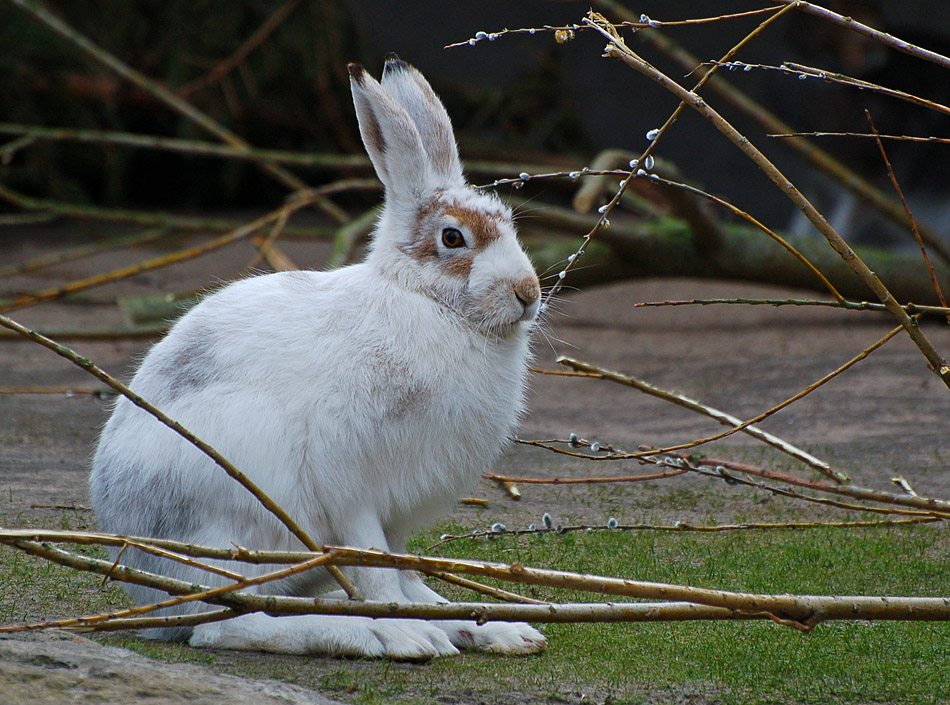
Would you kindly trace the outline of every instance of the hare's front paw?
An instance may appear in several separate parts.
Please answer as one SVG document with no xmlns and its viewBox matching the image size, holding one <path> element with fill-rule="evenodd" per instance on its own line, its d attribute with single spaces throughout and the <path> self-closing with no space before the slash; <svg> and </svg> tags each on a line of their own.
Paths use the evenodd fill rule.
<svg viewBox="0 0 950 705">
<path fill-rule="evenodd" d="M 381 644 L 382 650 L 378 655 L 389 657 L 395 660 L 418 661 L 427 661 L 434 657 L 455 655 L 459 653 L 444 630 L 424 621 L 416 620 L 378 619 L 371 622 L 370 629 Z"/>
<path fill-rule="evenodd" d="M 461 649 L 471 649 L 504 654 L 528 654 L 542 651 L 547 648 L 547 639 L 539 631 L 524 623 L 515 623 L 495 622 L 479 625 L 471 622 L 454 621 L 439 623 L 445 630 L 454 645 Z"/>
</svg>

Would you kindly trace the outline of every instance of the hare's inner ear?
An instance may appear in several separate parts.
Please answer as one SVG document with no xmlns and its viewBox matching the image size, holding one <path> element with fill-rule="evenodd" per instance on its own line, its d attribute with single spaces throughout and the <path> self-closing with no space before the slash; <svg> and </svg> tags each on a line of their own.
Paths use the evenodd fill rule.
<svg viewBox="0 0 950 705">
<path fill-rule="evenodd" d="M 413 121 L 420 135 L 434 173 L 440 181 L 440 187 L 450 187 L 464 183 L 461 165 L 450 119 L 444 106 L 427 81 L 418 70 L 392 55 L 386 62 L 381 83 L 383 89 L 395 102 L 401 106 Z"/>
<path fill-rule="evenodd" d="M 408 198 L 413 200 L 432 189 L 432 175 L 427 154 L 415 125 L 404 109 L 397 104 L 382 88 L 378 82 L 357 64 L 349 64 L 349 69 L 353 98 L 362 140 L 376 172 L 386 189 L 387 196 L 402 200 Z"/>
</svg>

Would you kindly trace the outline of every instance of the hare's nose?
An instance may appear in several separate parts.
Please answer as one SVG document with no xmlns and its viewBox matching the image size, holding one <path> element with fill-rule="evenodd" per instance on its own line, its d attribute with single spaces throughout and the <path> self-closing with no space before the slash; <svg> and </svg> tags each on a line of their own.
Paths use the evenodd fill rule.
<svg viewBox="0 0 950 705">
<path fill-rule="evenodd" d="M 525 277 L 514 285 L 513 290 L 517 299 L 521 304 L 524 310 L 520 320 L 529 320 L 534 318 L 537 313 L 539 307 L 540 291 L 540 286 L 536 277 Z"/>
</svg>

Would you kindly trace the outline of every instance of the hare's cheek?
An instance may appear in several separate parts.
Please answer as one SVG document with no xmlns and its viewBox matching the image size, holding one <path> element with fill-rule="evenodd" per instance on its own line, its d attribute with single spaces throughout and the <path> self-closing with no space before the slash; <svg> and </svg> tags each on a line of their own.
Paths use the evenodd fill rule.
<svg viewBox="0 0 950 705">
<path fill-rule="evenodd" d="M 454 253 L 448 256 L 442 261 L 441 266 L 442 270 L 453 277 L 460 278 L 466 280 L 470 278 L 472 272 L 474 261 L 474 256 L 470 251 L 464 252 Z"/>
</svg>

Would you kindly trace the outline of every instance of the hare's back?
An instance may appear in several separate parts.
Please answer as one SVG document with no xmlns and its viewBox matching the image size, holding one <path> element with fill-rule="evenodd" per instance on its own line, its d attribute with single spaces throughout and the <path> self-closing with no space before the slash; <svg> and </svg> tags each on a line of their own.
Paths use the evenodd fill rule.
<svg viewBox="0 0 950 705">
<path fill-rule="evenodd" d="M 149 352 L 136 375 L 133 386 L 140 395 L 157 395 L 169 401 L 213 387 L 264 382 L 270 387 L 288 382 L 311 368 L 314 359 L 348 347 L 349 328 L 358 316 L 361 283 L 357 266 L 331 272 L 294 271 L 253 277 L 236 282 L 208 297 L 179 320 L 164 339 Z"/>
</svg>

